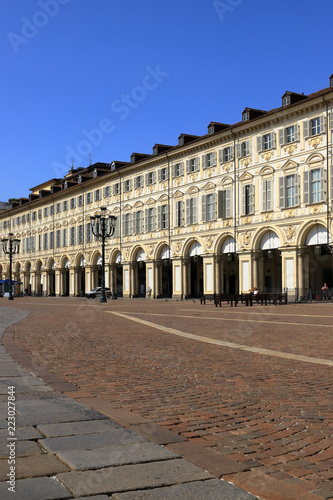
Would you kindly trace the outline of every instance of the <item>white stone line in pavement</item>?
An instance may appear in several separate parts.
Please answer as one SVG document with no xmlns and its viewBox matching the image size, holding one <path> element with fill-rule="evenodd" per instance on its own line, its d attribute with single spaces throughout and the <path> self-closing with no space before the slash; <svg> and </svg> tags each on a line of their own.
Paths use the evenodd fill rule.
<svg viewBox="0 0 333 500">
<path fill-rule="evenodd" d="M 300 314 L 288 313 L 266 312 L 262 312 L 262 310 L 249 311 L 247 309 L 246 311 L 242 310 L 245 314 L 251 315 L 255 315 L 280 316 L 285 316 L 302 317 L 325 318 L 333 320 L 333 315 L 331 316 L 324 315 L 306 314 Z M 238 308 L 233 308 L 229 307 L 228 310 L 220 308 L 215 308 L 214 311 L 217 312 L 221 312 L 229 314 L 236 313 L 234 314 L 239 314 L 239 312 Z M 200 310 L 196 309 L 182 309 L 182 311 L 186 311 L 201 312 Z"/>
<path fill-rule="evenodd" d="M 259 354 L 282 358 L 291 360 L 324 365 L 333 367 L 333 360 L 327 359 L 317 358 L 278 351 L 250 346 L 218 340 L 185 332 L 168 327 L 160 325 L 122 313 L 111 311 L 105 311 L 105 312 L 148 326 L 168 333 L 186 338 L 220 346 L 251 352 Z M 203 318 L 206 319 L 214 319 L 212 318 Z M 193 317 L 188 316 L 188 317 L 193 319 Z"/>
</svg>

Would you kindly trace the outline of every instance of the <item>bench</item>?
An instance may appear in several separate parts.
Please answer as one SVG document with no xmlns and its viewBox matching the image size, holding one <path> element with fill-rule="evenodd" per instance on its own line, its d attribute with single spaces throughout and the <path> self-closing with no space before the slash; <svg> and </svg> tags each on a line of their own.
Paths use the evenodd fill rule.
<svg viewBox="0 0 333 500">
<path fill-rule="evenodd" d="M 250 305 L 251 307 L 253 304 L 253 302 L 261 303 L 261 305 L 266 305 L 270 303 L 282 305 L 283 304 L 287 304 L 287 293 L 259 293 L 257 294 L 242 294 L 242 302 L 245 302 L 246 306 Z"/>
<path fill-rule="evenodd" d="M 206 304 L 206 300 L 213 300 L 216 307 L 219 305 L 219 307 L 221 307 L 223 301 L 228 303 L 229 305 L 229 302 L 232 308 L 234 303 L 236 308 L 237 307 L 238 301 L 238 295 L 236 294 L 212 294 L 212 295 L 205 296 L 207 295 L 201 295 L 200 299 L 200 303 L 205 305 Z"/>
</svg>

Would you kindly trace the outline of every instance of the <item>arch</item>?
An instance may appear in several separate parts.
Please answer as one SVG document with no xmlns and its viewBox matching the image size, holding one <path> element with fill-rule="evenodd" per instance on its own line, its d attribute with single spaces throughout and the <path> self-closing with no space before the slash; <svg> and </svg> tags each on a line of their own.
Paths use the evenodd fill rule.
<svg viewBox="0 0 333 500">
<path fill-rule="evenodd" d="M 122 263 L 123 259 L 122 255 L 119 248 L 114 248 L 110 253 L 109 260 L 110 264 L 115 264 Z"/>
<path fill-rule="evenodd" d="M 225 176 L 221 181 L 221 185 L 228 185 L 233 184 L 233 180 L 231 176 Z"/>
<path fill-rule="evenodd" d="M 145 262 L 147 258 L 145 251 L 143 249 L 139 249 L 136 255 L 136 262 Z"/>
<path fill-rule="evenodd" d="M 197 238 L 191 237 L 193 238 L 190 238 L 186 241 L 185 242 L 183 246 L 183 257 L 188 257 L 192 256 L 190 254 L 189 256 L 190 250 L 193 244 L 199 244 L 202 250 L 201 254 L 204 253 L 205 246 L 203 241 L 202 239 L 198 237 Z"/>
<path fill-rule="evenodd" d="M 239 250 L 238 249 L 237 241 L 235 241 L 234 237 L 229 235 L 224 240 L 221 247 L 221 252 L 222 254 L 231 253 L 235 253 Z"/>
<path fill-rule="evenodd" d="M 191 186 L 187 191 L 188 194 L 195 194 L 199 192 L 199 188 L 196 186 Z"/>
<path fill-rule="evenodd" d="M 66 255 L 62 256 L 62 257 L 60 261 L 60 268 L 68 268 L 70 262 L 68 257 L 69 256 Z"/>
<path fill-rule="evenodd" d="M 128 259 L 132 262 L 134 262 L 136 261 L 136 257 L 139 251 L 143 250 L 146 255 L 148 254 L 147 250 L 145 246 L 146 245 L 137 245 L 133 247 L 131 252 L 130 255 L 130 259 Z"/>
<path fill-rule="evenodd" d="M 323 155 L 317 152 L 315 153 L 313 153 L 307 158 L 306 163 L 317 163 L 325 161 Z"/>
<path fill-rule="evenodd" d="M 50 257 L 47 261 L 46 265 L 46 269 L 49 270 L 54 270 L 55 268 L 55 262 L 53 258 L 54 257 Z"/>
<path fill-rule="evenodd" d="M 91 264 L 92 266 L 97 265 L 97 261 L 101 255 L 100 250 L 99 252 L 98 250 L 94 252 L 91 258 Z"/>
<path fill-rule="evenodd" d="M 307 233 L 305 241 L 305 245 L 307 246 L 320 245 L 328 243 L 326 242 L 331 242 L 332 240 L 325 226 L 321 225 L 317 225 L 312 227 Z"/>
<path fill-rule="evenodd" d="M 39 272 L 43 271 L 43 269 L 44 267 L 42 262 L 39 258 L 36 262 L 35 269 L 35 271 Z"/>
<path fill-rule="evenodd" d="M 269 230 L 267 232 L 263 234 L 260 241 L 259 248 L 261 250 L 265 250 L 276 249 L 280 247 L 281 245 L 280 239 L 276 233 Z"/>
<path fill-rule="evenodd" d="M 32 271 L 32 266 L 30 261 L 26 261 L 24 268 L 24 272 L 29 273 Z"/>
<path fill-rule="evenodd" d="M 263 245 L 272 244 L 276 245 L 278 240 L 281 247 L 285 243 L 285 238 L 280 228 L 276 227 L 273 228 L 269 226 L 265 226 L 267 227 L 262 228 L 255 232 L 252 239 L 252 250 L 263 250 L 266 248 L 261 248 L 261 244 Z M 271 246 L 270 249 L 279 248 L 275 246 Z M 264 239 L 262 243 L 263 237 Z"/>
<path fill-rule="evenodd" d="M 166 194 L 162 194 L 159 198 L 158 200 L 159 202 L 163 202 L 168 201 L 168 196 Z"/>
<path fill-rule="evenodd" d="M 259 173 L 260 176 L 271 175 L 274 173 L 274 168 L 270 166 L 266 166 L 262 168 Z"/>
<path fill-rule="evenodd" d="M 193 242 L 188 251 L 189 257 L 199 256 L 203 254 L 203 250 L 201 245 L 199 242 L 195 241 L 196 242 Z"/>
<path fill-rule="evenodd" d="M 222 248 L 226 240 L 230 238 L 234 239 L 234 234 L 230 232 L 226 232 L 226 233 L 221 234 L 217 239 L 215 243 L 213 251 L 215 254 L 219 254 L 222 253 Z M 236 240 L 236 247 L 238 251 L 238 243 Z"/>
<path fill-rule="evenodd" d="M 284 170 L 293 169 L 297 169 L 299 165 L 299 164 L 294 161 L 289 159 L 282 165 L 281 169 L 284 171 Z"/>
<path fill-rule="evenodd" d="M 326 238 L 324 244 L 327 244 L 327 229 L 323 221 L 319 220 L 314 220 L 306 223 L 301 226 L 297 234 L 296 243 L 297 246 L 303 246 L 307 244 L 308 235 L 313 228 L 313 231 L 310 237 L 314 238 L 314 234 L 316 233 L 316 228 L 319 228 L 322 236 L 324 231 L 325 232 Z M 333 241 L 332 240 L 331 234 L 329 234 L 329 242 Z M 317 244 L 322 244 L 320 243 L 314 243 Z"/>
</svg>

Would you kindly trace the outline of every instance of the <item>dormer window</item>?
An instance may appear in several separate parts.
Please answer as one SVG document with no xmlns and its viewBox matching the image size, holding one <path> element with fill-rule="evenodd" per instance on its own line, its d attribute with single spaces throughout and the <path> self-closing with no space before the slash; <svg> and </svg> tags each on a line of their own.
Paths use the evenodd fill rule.
<svg viewBox="0 0 333 500">
<path fill-rule="evenodd" d="M 111 164 L 111 171 L 113 171 L 117 168 L 116 167 L 114 160 Z"/>
<path fill-rule="evenodd" d="M 97 175 L 97 171 L 98 170 L 94 169 L 93 174 L 93 178 L 96 178 L 98 174 Z"/>
<path fill-rule="evenodd" d="M 288 96 L 284 96 L 282 100 L 282 105 L 285 106 L 289 105 L 291 101 L 290 99 L 290 95 L 286 95 Z"/>
<path fill-rule="evenodd" d="M 81 174 L 78 178 L 78 182 L 79 184 L 82 183 L 82 178 Z"/>
<path fill-rule="evenodd" d="M 64 183 L 64 189 L 67 189 L 68 185 L 68 183 L 66 180 Z"/>
<path fill-rule="evenodd" d="M 250 114 L 248 111 L 243 113 L 242 121 L 244 121 L 244 122 L 249 120 L 250 116 Z"/>
</svg>

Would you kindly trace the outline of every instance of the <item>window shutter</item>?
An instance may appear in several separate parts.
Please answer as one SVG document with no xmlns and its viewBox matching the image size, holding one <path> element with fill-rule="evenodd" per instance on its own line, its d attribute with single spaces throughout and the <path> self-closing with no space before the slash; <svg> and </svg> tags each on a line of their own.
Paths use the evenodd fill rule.
<svg viewBox="0 0 333 500">
<path fill-rule="evenodd" d="M 167 205 L 166 208 L 166 219 L 165 217 L 166 228 L 169 228 L 169 205 Z"/>
<path fill-rule="evenodd" d="M 184 162 L 182 162 L 181 161 L 180 166 L 179 170 L 181 176 L 182 175 L 184 174 Z"/>
<path fill-rule="evenodd" d="M 127 234 L 125 233 L 125 229 L 126 215 L 124 214 L 122 214 L 122 233 L 123 235 Z"/>
<path fill-rule="evenodd" d="M 224 210 L 224 205 L 225 191 L 221 190 L 222 191 L 218 191 L 218 218 L 223 218 L 225 217 Z"/>
<path fill-rule="evenodd" d="M 230 146 L 231 158 L 232 162 L 234 159 L 234 146 Z"/>
<path fill-rule="evenodd" d="M 207 168 L 208 160 L 208 159 L 207 155 L 202 155 L 202 167 L 203 169 Z"/>
<path fill-rule="evenodd" d="M 223 163 L 223 151 L 221 148 L 219 151 L 219 163 Z"/>
<path fill-rule="evenodd" d="M 332 130 L 333 128 L 333 113 L 332 111 L 329 115 L 329 129 Z"/>
<path fill-rule="evenodd" d="M 212 201 L 213 205 L 212 218 L 212 220 L 216 220 L 216 211 L 217 213 L 216 206 L 216 193 L 213 193 Z"/>
<path fill-rule="evenodd" d="M 295 205 L 298 205 L 299 203 L 299 183 L 300 179 L 299 175 L 295 174 L 294 176 L 295 180 Z"/>
<path fill-rule="evenodd" d="M 121 223 L 119 215 L 118 214 L 115 227 L 114 236 L 116 238 L 120 236 L 120 227 Z"/>
<path fill-rule="evenodd" d="M 232 189 L 230 188 L 225 190 L 225 217 L 227 218 L 231 218 L 232 216 Z"/>
<path fill-rule="evenodd" d="M 257 151 L 259 154 L 262 150 L 262 137 L 257 137 Z"/>
<path fill-rule="evenodd" d="M 216 166 L 216 159 L 217 157 L 216 152 L 215 150 L 212 154 L 213 162 L 213 166 Z"/>
<path fill-rule="evenodd" d="M 333 163 L 330 168 L 330 195 L 332 201 L 333 198 Z"/>
<path fill-rule="evenodd" d="M 186 225 L 189 225 L 191 220 L 191 216 L 190 209 L 191 211 L 190 203 L 190 199 L 187 199 L 186 202 Z"/>
<path fill-rule="evenodd" d="M 162 175 L 162 171 L 160 168 L 158 171 L 158 182 L 161 182 Z"/>
<path fill-rule="evenodd" d="M 169 167 L 166 167 L 165 174 L 165 180 L 168 180 L 169 178 Z"/>
<path fill-rule="evenodd" d="M 323 116 L 320 116 L 320 133 L 324 133 L 325 131 L 325 121 Z"/>
<path fill-rule="evenodd" d="M 263 180 L 263 211 L 266 212 L 267 210 L 267 180 Z"/>
<path fill-rule="evenodd" d="M 113 196 L 117 195 L 116 194 L 116 184 L 114 184 L 113 187 Z"/>
<path fill-rule="evenodd" d="M 245 141 L 245 156 L 249 156 L 251 153 L 251 144 L 250 140 L 246 140 L 248 141 Z"/>
<path fill-rule="evenodd" d="M 157 230 L 161 230 L 161 211 L 162 207 L 160 206 L 158 206 L 158 225 Z"/>
<path fill-rule="evenodd" d="M 180 224 L 182 227 L 185 223 L 185 204 L 182 200 L 180 203 Z"/>
<path fill-rule="evenodd" d="M 192 211 L 193 217 L 193 224 L 196 224 L 198 219 L 197 214 L 197 199 L 196 197 L 194 198 L 193 199 Z"/>
<path fill-rule="evenodd" d="M 174 178 L 175 176 L 175 167 L 173 164 L 171 167 L 171 177 Z"/>
<path fill-rule="evenodd" d="M 155 184 L 156 182 L 156 173 L 154 170 L 152 177 L 152 184 Z"/>
<path fill-rule="evenodd" d="M 324 169 L 322 166 L 320 169 L 320 191 L 319 195 L 320 197 L 320 201 L 323 201 L 324 199 L 325 192 L 324 189 L 324 184 L 326 180 L 325 178 L 324 180 Z"/>
<path fill-rule="evenodd" d="M 295 141 L 299 141 L 300 139 L 300 127 L 299 125 L 295 125 Z"/>
<path fill-rule="evenodd" d="M 180 226 L 180 218 L 179 216 L 181 208 L 181 202 L 179 201 L 178 200 L 175 204 L 175 226 L 178 227 Z"/>
<path fill-rule="evenodd" d="M 276 148 L 276 133 L 274 132 L 270 135 L 272 135 L 272 148 Z"/>
<path fill-rule="evenodd" d="M 242 187 L 242 215 L 244 215 L 246 211 L 246 205 L 245 200 L 246 202 L 246 195 L 245 197 L 246 188 L 245 190 L 246 186 L 244 184 Z"/>
<path fill-rule="evenodd" d="M 202 197 L 202 222 L 206 222 L 206 203 L 207 197 L 208 196 L 204 195 Z"/>
<path fill-rule="evenodd" d="M 303 124 L 303 134 L 304 138 L 308 138 L 309 136 L 309 121 L 305 121 Z"/>
<path fill-rule="evenodd" d="M 307 204 L 309 203 L 309 171 L 305 171 L 304 173 L 303 180 L 304 198 L 304 203 Z"/>
<path fill-rule="evenodd" d="M 131 236 L 132 232 L 132 214 L 129 214 L 129 233 Z"/>
<path fill-rule="evenodd" d="M 195 159 L 195 171 L 198 171 L 200 168 L 200 158 L 198 157 L 196 158 Z"/>
<path fill-rule="evenodd" d="M 272 209 L 272 179 L 268 179 L 263 181 L 263 211 L 268 211 Z"/>
<path fill-rule="evenodd" d="M 249 196 L 249 212 L 250 214 L 254 213 L 254 185 L 250 185 Z"/>
<path fill-rule="evenodd" d="M 148 232 L 148 227 L 149 213 L 149 209 L 145 209 L 145 232 Z"/>
<path fill-rule="evenodd" d="M 188 160 L 186 160 L 186 173 L 189 174 L 190 170 L 190 161 Z"/>
<path fill-rule="evenodd" d="M 145 185 L 148 185 L 148 173 L 146 173 L 145 176 Z"/>
<path fill-rule="evenodd" d="M 279 207 L 281 208 L 285 208 L 285 177 L 280 177 L 279 180 Z"/>
<path fill-rule="evenodd" d="M 241 152 L 241 145 L 239 142 L 237 145 L 237 158 L 241 158 L 242 153 Z"/>
<path fill-rule="evenodd" d="M 135 212 L 133 215 L 133 234 L 136 234 L 137 232 L 137 220 L 138 212 Z"/>
<path fill-rule="evenodd" d="M 279 145 L 284 145 L 285 143 L 285 129 L 279 129 Z"/>
</svg>

